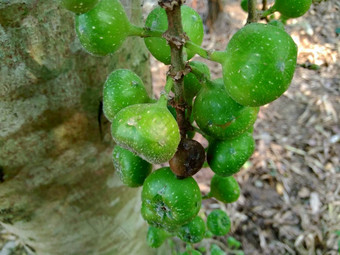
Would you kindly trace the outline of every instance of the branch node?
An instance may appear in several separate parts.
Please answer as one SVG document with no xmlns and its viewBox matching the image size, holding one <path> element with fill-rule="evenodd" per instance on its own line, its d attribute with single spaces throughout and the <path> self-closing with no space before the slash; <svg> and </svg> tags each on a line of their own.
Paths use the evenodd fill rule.
<svg viewBox="0 0 340 255">
<path fill-rule="evenodd" d="M 184 76 L 191 72 L 192 69 L 191 68 L 188 63 L 187 63 L 184 68 L 185 69 L 177 71 L 171 66 L 170 65 L 169 72 L 168 70 L 167 75 L 169 75 L 173 80 L 177 81 L 181 80 Z"/>
<path fill-rule="evenodd" d="M 189 40 L 189 38 L 186 33 L 183 33 L 178 36 L 174 36 L 170 34 L 169 30 L 167 30 L 167 31 L 163 33 L 162 37 L 167 40 L 168 43 L 173 45 L 176 46 L 177 49 L 179 49 L 184 46 L 187 40 Z"/>
<path fill-rule="evenodd" d="M 158 1 L 159 7 L 160 5 L 163 9 L 172 11 L 174 8 L 174 6 L 178 6 L 184 4 L 185 2 L 185 0 L 160 0 Z"/>
</svg>

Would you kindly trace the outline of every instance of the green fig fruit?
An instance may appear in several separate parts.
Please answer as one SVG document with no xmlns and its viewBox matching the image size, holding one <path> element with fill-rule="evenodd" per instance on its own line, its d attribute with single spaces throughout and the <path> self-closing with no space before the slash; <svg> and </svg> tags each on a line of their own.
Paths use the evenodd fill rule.
<svg viewBox="0 0 340 255">
<path fill-rule="evenodd" d="M 135 187 L 142 186 L 146 177 L 151 173 L 152 169 L 152 165 L 146 161 L 134 154 L 130 151 L 123 148 L 117 145 L 114 148 L 112 157 L 113 159 L 113 163 L 115 168 L 118 173 L 121 180 L 124 184 L 130 187 Z"/>
<path fill-rule="evenodd" d="M 216 174 L 215 174 L 211 180 L 210 189 L 210 193 L 209 195 L 224 203 L 231 203 L 236 202 L 240 195 L 240 188 L 237 182 L 232 176 L 226 177 L 222 177 Z"/>
<path fill-rule="evenodd" d="M 251 133 L 250 132 L 246 132 L 236 137 L 222 141 L 215 141 L 209 144 L 207 155 L 207 160 L 209 165 L 213 172 L 221 176 L 227 177 L 232 175 L 238 172 L 243 165 L 250 157 L 254 151 L 255 147 L 255 142 Z"/>
<path fill-rule="evenodd" d="M 87 12 L 93 8 L 97 4 L 99 0 L 61 0 L 61 3 L 63 7 L 77 14 L 81 14 Z"/>
<path fill-rule="evenodd" d="M 133 72 L 127 69 L 119 69 L 112 72 L 108 77 L 104 85 L 103 94 L 103 111 L 108 120 L 112 122 L 115 115 L 122 109 L 130 105 L 137 104 L 145 103 L 149 103 L 150 99 L 145 88 L 143 83 L 139 76 Z"/>
<path fill-rule="evenodd" d="M 204 220 L 199 216 L 196 216 L 193 220 L 186 224 L 180 227 L 180 228 L 177 233 L 177 236 L 183 241 L 189 243 L 197 243 L 201 241 L 204 237 L 206 229 Z"/>
<path fill-rule="evenodd" d="M 90 53 L 95 55 L 104 56 L 114 52 L 119 49 L 129 34 L 131 25 L 123 7 L 119 0 L 101 0 L 93 9 L 83 14 L 76 16 L 76 33 L 83 47 Z"/>
<path fill-rule="evenodd" d="M 145 160 L 154 164 L 158 164 L 166 162 L 170 160 L 176 152 L 178 146 L 180 141 L 180 135 L 179 128 L 176 121 L 167 108 L 165 103 L 158 101 L 157 103 L 149 104 L 137 104 L 128 106 L 117 113 L 112 122 L 111 132 L 115 142 L 122 147 L 130 150 Z"/>
<path fill-rule="evenodd" d="M 222 140 L 237 136 L 243 133 L 251 127 L 256 120 L 259 109 L 258 107 L 246 107 L 239 104 L 232 99 L 228 94 L 226 90 L 222 79 L 218 79 L 214 81 L 207 81 L 207 82 L 198 94 L 195 99 L 193 107 L 193 112 L 194 118 L 197 124 L 202 131 L 209 136 Z"/>
</svg>

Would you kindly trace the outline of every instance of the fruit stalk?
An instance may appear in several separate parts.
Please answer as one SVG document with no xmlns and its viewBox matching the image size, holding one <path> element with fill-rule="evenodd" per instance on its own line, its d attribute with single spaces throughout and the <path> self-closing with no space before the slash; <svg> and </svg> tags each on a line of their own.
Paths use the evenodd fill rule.
<svg viewBox="0 0 340 255">
<path fill-rule="evenodd" d="M 273 6 L 268 9 L 267 10 L 263 10 L 263 12 L 261 14 L 261 18 L 268 18 L 266 17 L 274 13 L 276 10 L 275 6 Z"/>
<path fill-rule="evenodd" d="M 173 79 L 171 77 L 167 77 L 166 86 L 165 84 L 164 90 L 161 94 L 160 98 L 158 102 L 161 104 L 164 104 L 166 106 L 168 102 L 169 94 L 173 86 Z"/>
<path fill-rule="evenodd" d="M 207 50 L 189 40 L 190 41 L 186 41 L 185 46 L 186 48 L 191 50 L 192 51 L 196 54 L 208 60 L 219 63 L 223 63 L 225 58 L 225 52 L 223 51 L 211 50 Z"/>
<path fill-rule="evenodd" d="M 130 24 L 130 26 L 128 34 L 130 36 L 138 36 L 143 38 L 148 37 L 162 37 L 163 33 L 162 31 L 154 30 L 148 29 L 150 28 L 136 26 L 132 24 Z"/>
<path fill-rule="evenodd" d="M 183 58 L 183 47 L 187 39 L 188 39 L 183 30 L 182 23 L 181 14 L 181 10 L 182 0 L 160 0 L 159 3 L 160 6 L 165 9 L 167 15 L 168 21 L 168 30 L 162 36 L 167 40 L 169 45 L 171 49 L 171 66 L 169 72 L 169 74 L 172 78 L 174 82 L 175 97 L 174 99 L 175 103 L 175 107 L 177 115 L 177 120 L 182 140 L 186 135 L 187 125 L 185 117 L 185 108 L 186 104 L 184 99 L 183 86 L 183 79 L 184 75 L 191 71 L 187 68 Z"/>
</svg>

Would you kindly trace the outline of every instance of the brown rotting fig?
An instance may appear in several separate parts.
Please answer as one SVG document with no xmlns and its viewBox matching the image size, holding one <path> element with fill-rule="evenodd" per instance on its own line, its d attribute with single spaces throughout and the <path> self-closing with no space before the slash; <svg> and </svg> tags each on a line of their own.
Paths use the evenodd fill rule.
<svg viewBox="0 0 340 255">
<path fill-rule="evenodd" d="M 205 151 L 202 145 L 198 142 L 194 140 L 190 139 L 182 139 L 174 156 L 170 161 L 170 168 L 178 178 L 185 178 L 189 176 L 192 176 L 198 172 L 201 168 L 205 160 Z"/>
</svg>

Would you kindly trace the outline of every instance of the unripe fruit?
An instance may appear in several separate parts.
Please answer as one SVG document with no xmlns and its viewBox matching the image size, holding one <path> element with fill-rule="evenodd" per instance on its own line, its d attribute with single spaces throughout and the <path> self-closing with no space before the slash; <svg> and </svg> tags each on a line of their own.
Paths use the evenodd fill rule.
<svg viewBox="0 0 340 255">
<path fill-rule="evenodd" d="M 285 31 L 278 27 L 259 23 L 252 23 L 242 28 L 231 38 L 226 49 L 225 57 L 222 62 L 223 70 L 223 78 L 228 94 L 238 103 L 245 106 L 259 106 L 264 105 L 276 99 L 284 93 L 288 88 L 293 77 L 296 65 L 297 55 L 297 47 L 291 37 Z"/>
<path fill-rule="evenodd" d="M 243 11 L 248 12 L 248 0 L 241 0 L 241 7 Z"/>
<path fill-rule="evenodd" d="M 210 194 L 211 196 L 222 202 L 226 203 L 230 203 L 235 202 L 238 198 L 240 194 L 240 190 L 239 186 L 237 182 L 232 176 L 228 177 L 222 177 L 218 175 L 215 174 L 211 180 L 210 189 L 211 187 Z"/>
<path fill-rule="evenodd" d="M 81 14 L 87 12 L 93 8 L 95 7 L 99 0 L 61 0 L 61 3 L 63 7 L 77 14 Z"/>
<path fill-rule="evenodd" d="M 227 177 L 232 175 L 238 172 L 243 165 L 250 157 L 254 151 L 255 146 L 255 142 L 250 132 L 246 132 L 236 137 L 223 141 L 215 141 L 210 144 L 208 149 L 207 156 L 207 160 L 209 165 L 213 172 L 221 176 Z"/>
<path fill-rule="evenodd" d="M 203 87 L 196 97 L 193 106 L 193 113 L 195 121 L 202 131 L 206 134 L 217 139 L 222 139 L 222 140 L 237 136 L 243 133 L 253 125 L 257 117 L 258 107 L 246 107 L 239 104 L 232 99 L 228 94 L 226 90 L 222 79 L 218 79 L 214 81 L 208 81 Z"/>
<path fill-rule="evenodd" d="M 274 5 L 273 7 L 283 15 L 288 18 L 296 18 L 301 16 L 305 14 L 309 9 L 312 3 L 312 0 L 276 0 Z"/>
<path fill-rule="evenodd" d="M 179 129 L 176 121 L 165 105 L 163 105 L 158 102 L 153 104 L 139 104 L 131 105 L 119 111 L 112 121 L 111 133 L 113 138 L 117 144 L 124 148 L 132 151 L 139 156 L 150 163 L 157 164 L 166 162 L 170 160 L 176 152 L 180 139 Z"/>
<path fill-rule="evenodd" d="M 204 220 L 201 217 L 197 216 L 194 219 L 187 224 L 181 226 L 177 233 L 177 236 L 183 241 L 189 243 L 197 243 L 201 241 L 204 237 L 206 228 Z"/>
<path fill-rule="evenodd" d="M 229 231 L 231 227 L 231 223 L 229 218 L 227 214 L 223 211 L 219 209 L 216 209 L 209 214 L 207 218 L 207 226 L 210 232 L 211 231 L 214 235 L 221 236 L 226 235 Z"/>
<path fill-rule="evenodd" d="M 154 172 L 148 176 L 144 183 L 142 193 L 142 208 L 141 210 L 143 218 L 151 225 L 156 227 L 163 228 L 168 231 L 175 231 L 181 226 L 190 222 L 198 213 L 201 207 L 201 195 L 200 190 L 195 180 L 191 177 L 183 179 L 177 179 L 176 177 L 168 167 L 164 167 Z"/>
<path fill-rule="evenodd" d="M 186 251 L 180 255 L 202 255 L 202 253 L 196 250 L 188 250 L 190 251 Z"/>
<path fill-rule="evenodd" d="M 151 247 L 153 248 L 157 248 L 161 246 L 164 242 L 170 235 L 170 234 L 163 230 L 152 226 L 149 226 L 147 234 L 147 244 Z"/>
<path fill-rule="evenodd" d="M 104 85 L 103 94 L 103 111 L 107 119 L 111 122 L 116 114 L 122 109 L 130 105 L 137 104 L 145 103 L 149 103 L 150 99 L 142 81 L 135 73 L 127 69 L 119 69 L 112 72 L 108 77 Z"/>
<path fill-rule="evenodd" d="M 118 173 L 121 180 L 124 184 L 130 187 L 135 187 L 142 186 L 145 179 L 152 171 L 152 165 L 146 161 L 132 153 L 130 151 L 120 147 L 121 146 L 116 145 L 113 151 L 113 155 L 112 156 L 115 169 Z"/>
<path fill-rule="evenodd" d="M 76 33 L 83 47 L 90 53 L 102 56 L 112 53 L 119 49 L 128 35 L 130 28 L 130 24 L 124 9 L 119 0 L 101 0 L 94 8 L 87 12 L 76 17 Z"/>
</svg>

